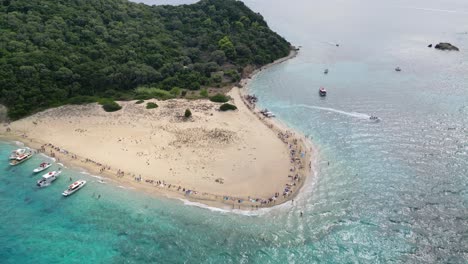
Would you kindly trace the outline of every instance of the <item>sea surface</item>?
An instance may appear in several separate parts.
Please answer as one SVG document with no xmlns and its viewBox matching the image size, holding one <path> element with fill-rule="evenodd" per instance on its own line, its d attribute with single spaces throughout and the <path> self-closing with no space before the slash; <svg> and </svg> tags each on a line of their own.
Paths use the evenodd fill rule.
<svg viewBox="0 0 468 264">
<path fill-rule="evenodd" d="M 340 0 L 320 1 L 298 0 L 246 0 L 246 4 L 263 15 L 271 27 L 295 45 L 302 46 L 299 57 L 261 72 L 248 88 L 260 98 L 260 106 L 275 112 L 281 121 L 309 137 L 316 147 L 317 174 L 310 179 L 295 202 L 256 212 L 234 212 L 203 208 L 177 200 L 149 197 L 82 173 L 65 169 L 60 178 L 46 189 L 36 189 L 35 182 L 40 176 L 31 174 L 32 169 L 47 157 L 37 156 L 18 167 L 8 167 L 6 157 L 15 147 L 15 143 L 0 143 L 0 157 L 5 157 L 0 164 L 0 263 L 468 263 L 468 2 L 464 0 L 424 1 Z M 73 196 L 65 198 L 60 195 L 70 182 L 70 178 L 85 178 L 89 183 Z M 460 52 L 445 52 L 426 47 L 446 40 L 460 48 Z M 329 90 L 326 98 L 319 98 L 318 89 L 322 86 Z M 379 116 L 380 122 L 368 120 L 371 115 Z M 322 73 L 328 67 L 329 74 Z M 181 1 L 166 1 L 177 4 Z M 398 66 L 401 72 L 393 70 Z"/>
</svg>

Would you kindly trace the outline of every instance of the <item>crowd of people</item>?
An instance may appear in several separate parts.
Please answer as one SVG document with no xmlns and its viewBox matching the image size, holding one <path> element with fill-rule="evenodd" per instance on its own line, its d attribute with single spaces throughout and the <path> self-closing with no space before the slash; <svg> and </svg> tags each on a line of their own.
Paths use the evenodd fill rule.
<svg viewBox="0 0 468 264">
<path fill-rule="evenodd" d="M 287 176 L 289 181 L 285 186 L 281 193 L 277 192 L 274 195 L 267 199 L 255 199 L 254 202 L 259 202 L 263 205 L 267 205 L 271 203 L 275 204 L 280 195 L 284 199 L 288 199 L 292 194 L 294 190 L 298 186 L 302 179 L 301 174 L 304 170 L 303 162 L 305 162 L 304 158 L 306 157 L 306 150 L 303 150 L 293 132 L 289 131 L 284 131 L 275 126 L 262 115 L 261 115 L 255 111 L 255 105 L 258 101 L 258 98 L 254 95 L 246 95 L 242 97 L 244 102 L 249 109 L 253 110 L 257 117 L 263 122 L 271 129 L 277 133 L 278 137 L 282 142 L 288 146 L 290 158 L 290 174 Z M 311 162 L 309 162 L 309 171 L 311 168 Z M 304 173 L 308 173 L 306 170 Z"/>
<path fill-rule="evenodd" d="M 207 193 L 200 193 L 194 190 L 178 185 L 170 184 L 163 181 L 149 178 L 143 179 L 141 175 L 137 175 L 116 168 L 113 173 L 111 167 L 89 158 L 83 158 L 64 149 L 49 143 L 42 145 L 40 151 L 45 153 L 49 151 L 50 156 L 58 159 L 57 155 L 64 155 L 73 160 L 79 160 L 81 163 L 92 164 L 97 167 L 100 174 L 106 173 L 113 174 L 120 178 L 127 176 L 132 177 L 134 181 L 152 185 L 158 188 L 162 188 L 176 192 L 186 196 L 192 196 L 195 198 L 199 197 L 205 199 L 219 200 L 225 203 L 235 205 L 252 206 L 252 208 L 266 206 L 274 204 L 278 202 L 288 200 L 295 191 L 301 185 L 304 174 L 309 172 L 303 169 L 307 150 L 303 149 L 303 142 L 299 142 L 295 134 L 290 131 L 285 131 L 276 126 L 270 121 L 255 111 L 255 104 L 259 99 L 254 95 L 247 95 L 242 98 L 246 106 L 250 108 L 264 124 L 277 133 L 278 138 L 288 147 L 290 159 L 290 165 L 289 174 L 285 180 L 285 184 L 283 189 L 266 198 L 243 197 L 236 197 L 225 195 L 219 195 Z M 309 162 L 308 167 L 311 168 L 311 163 Z"/>
</svg>

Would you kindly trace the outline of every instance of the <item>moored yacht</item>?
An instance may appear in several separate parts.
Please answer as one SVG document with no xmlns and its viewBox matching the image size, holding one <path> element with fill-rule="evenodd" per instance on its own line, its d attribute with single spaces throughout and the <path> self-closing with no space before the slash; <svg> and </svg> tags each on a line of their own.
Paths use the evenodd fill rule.
<svg viewBox="0 0 468 264">
<path fill-rule="evenodd" d="M 265 110 L 261 110 L 260 113 L 262 113 L 264 116 L 269 118 L 277 116 L 275 114 L 267 109 L 263 109 Z"/>
<path fill-rule="evenodd" d="M 33 153 L 31 152 L 27 152 L 25 153 L 20 155 L 14 159 L 11 160 L 9 164 L 12 166 L 14 166 L 24 162 L 25 161 L 29 159 L 33 156 Z"/>
<path fill-rule="evenodd" d="M 59 169 L 58 171 L 54 171 L 44 174 L 40 180 L 38 181 L 37 182 L 37 186 L 41 187 L 45 187 L 50 185 L 52 182 L 56 180 L 61 173 L 61 172 Z"/>
<path fill-rule="evenodd" d="M 323 97 L 327 95 L 327 92 L 325 88 L 321 87 L 319 90 L 319 95 Z"/>
<path fill-rule="evenodd" d="M 32 171 L 35 173 L 37 173 L 45 170 L 51 166 L 52 164 L 50 163 L 44 162 L 40 164 L 39 167 L 36 168 Z"/>
<path fill-rule="evenodd" d="M 9 157 L 10 160 L 13 160 L 17 158 L 17 157 L 26 153 L 26 149 L 24 148 L 19 148 L 21 149 L 17 149 L 13 151 L 12 151 Z"/>
<path fill-rule="evenodd" d="M 72 194 L 82 188 L 86 183 L 86 181 L 84 180 L 79 180 L 73 183 L 74 184 L 69 185 L 68 189 L 63 192 L 62 195 L 66 197 Z"/>
</svg>

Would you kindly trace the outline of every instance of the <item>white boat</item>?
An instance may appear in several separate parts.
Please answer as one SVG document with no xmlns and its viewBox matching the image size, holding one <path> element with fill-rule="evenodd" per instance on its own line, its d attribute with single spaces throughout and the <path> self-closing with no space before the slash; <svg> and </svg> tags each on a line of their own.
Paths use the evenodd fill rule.
<svg viewBox="0 0 468 264">
<path fill-rule="evenodd" d="M 9 157 L 10 160 L 13 160 L 17 158 L 17 157 L 26 153 L 26 149 L 24 148 L 19 148 L 21 149 L 17 149 L 11 152 L 11 155 Z"/>
<path fill-rule="evenodd" d="M 86 183 L 86 181 L 84 180 L 78 180 L 69 186 L 68 189 L 63 192 L 62 195 L 66 197 L 74 193 L 83 187 Z"/>
<path fill-rule="evenodd" d="M 270 117 L 275 117 L 275 114 L 267 109 L 263 109 L 265 110 L 261 110 L 260 113 L 264 115 L 266 117 L 272 118 Z"/>
<path fill-rule="evenodd" d="M 319 94 L 321 97 L 325 97 L 327 94 L 327 92 L 325 88 L 321 87 L 319 90 Z"/>
<path fill-rule="evenodd" d="M 39 167 L 36 168 L 32 171 L 35 173 L 37 173 L 45 170 L 51 166 L 53 164 L 44 162 L 40 164 Z"/>
<path fill-rule="evenodd" d="M 20 155 L 14 159 L 11 160 L 9 164 L 12 166 L 18 165 L 18 164 L 22 163 L 27 160 L 33 156 L 33 153 L 31 152 L 27 152 L 21 155 Z"/>
<path fill-rule="evenodd" d="M 52 171 L 43 175 L 41 179 L 38 181 L 37 182 L 37 186 L 41 187 L 45 187 L 50 185 L 52 182 L 56 180 L 61 173 L 60 169 L 59 171 Z"/>
</svg>

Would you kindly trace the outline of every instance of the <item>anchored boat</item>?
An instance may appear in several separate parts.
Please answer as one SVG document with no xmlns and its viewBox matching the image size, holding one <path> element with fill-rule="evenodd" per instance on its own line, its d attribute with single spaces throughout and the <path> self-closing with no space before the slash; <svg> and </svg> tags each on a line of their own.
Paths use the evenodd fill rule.
<svg viewBox="0 0 468 264">
<path fill-rule="evenodd" d="M 56 180 L 61 173 L 60 169 L 59 171 L 54 171 L 44 174 L 40 180 L 38 181 L 37 182 L 37 186 L 42 187 L 44 187 L 49 186 L 52 182 Z"/>
<path fill-rule="evenodd" d="M 24 148 L 19 148 L 21 149 L 17 149 L 11 152 L 11 155 L 9 157 L 10 160 L 14 160 L 15 159 L 21 155 L 25 154 L 26 153 L 26 149 Z"/>
<path fill-rule="evenodd" d="M 325 88 L 321 87 L 319 90 L 319 95 L 323 97 L 327 95 L 327 92 Z"/>
<path fill-rule="evenodd" d="M 25 153 L 20 155 L 14 159 L 11 160 L 9 164 L 12 166 L 14 166 L 24 162 L 29 159 L 33 156 L 32 152 L 27 152 Z"/>
<path fill-rule="evenodd" d="M 78 180 L 69 186 L 68 189 L 63 192 L 62 195 L 66 197 L 74 193 L 83 187 L 86 183 L 86 181 L 84 180 Z"/>
<path fill-rule="evenodd" d="M 275 114 L 267 109 L 263 109 L 265 110 L 261 110 L 260 113 L 262 113 L 264 116 L 269 118 L 277 116 Z"/>
<path fill-rule="evenodd" d="M 34 173 L 38 173 L 45 170 L 51 166 L 52 164 L 50 163 L 44 162 L 40 164 L 39 167 L 35 168 L 33 171 Z"/>
</svg>

